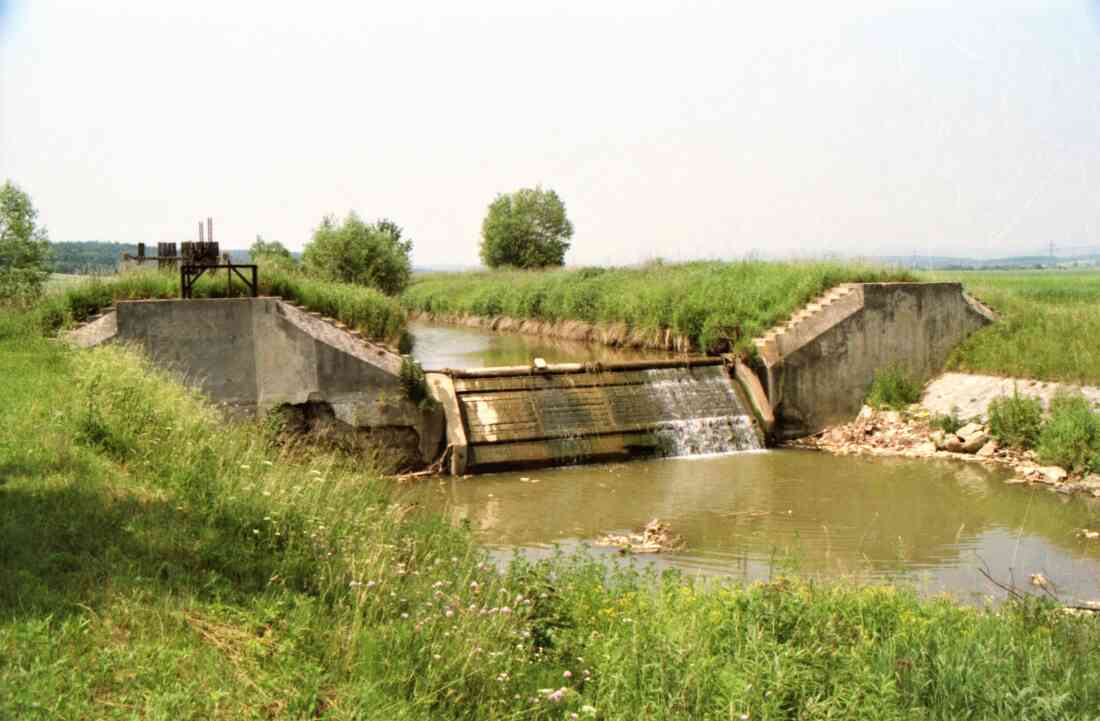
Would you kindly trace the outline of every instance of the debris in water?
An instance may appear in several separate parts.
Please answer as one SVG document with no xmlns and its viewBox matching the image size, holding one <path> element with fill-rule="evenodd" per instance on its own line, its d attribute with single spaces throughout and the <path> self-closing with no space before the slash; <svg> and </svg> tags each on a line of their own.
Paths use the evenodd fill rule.
<svg viewBox="0 0 1100 721">
<path fill-rule="evenodd" d="M 1037 573 L 1030 576 L 1030 580 L 1031 584 L 1040 588 L 1050 588 L 1050 581 L 1041 573 Z"/>
<path fill-rule="evenodd" d="M 672 533 L 670 525 L 657 519 L 653 519 L 644 527 L 640 533 L 629 533 L 625 535 L 608 534 L 596 540 L 596 545 L 618 547 L 625 551 L 637 553 L 658 553 L 664 551 L 675 550 L 683 547 L 683 539 Z"/>
<path fill-rule="evenodd" d="M 1091 540 L 1100 539 L 1100 531 L 1093 531 L 1089 529 L 1085 528 L 1078 533 L 1078 535 L 1086 539 Z"/>
</svg>

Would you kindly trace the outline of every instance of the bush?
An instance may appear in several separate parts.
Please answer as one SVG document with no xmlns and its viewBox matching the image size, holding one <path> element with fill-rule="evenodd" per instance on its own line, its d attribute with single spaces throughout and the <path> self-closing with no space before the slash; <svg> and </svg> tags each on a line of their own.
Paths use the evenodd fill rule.
<svg viewBox="0 0 1100 721">
<path fill-rule="evenodd" d="M 1093 412 L 1087 399 L 1080 395 L 1056 395 L 1051 404 L 1051 414 L 1038 436 L 1037 452 L 1041 462 L 1057 465 L 1070 470 L 1084 471 L 1089 469 L 1100 470 L 1100 419 L 1100 414 Z"/>
<path fill-rule="evenodd" d="M 1014 391 L 1013 397 L 1004 396 L 994 399 L 988 409 L 990 434 L 1004 445 L 1023 449 L 1032 448 L 1037 442 L 1042 424 L 1042 405 L 1038 398 L 1023 396 Z"/>
<path fill-rule="evenodd" d="M 931 426 L 950 434 L 956 432 L 967 422 L 959 416 L 959 407 L 953 406 L 948 414 L 934 414 L 931 420 Z"/>
<path fill-rule="evenodd" d="M 569 240 L 573 233 L 573 226 L 566 216 L 564 204 L 554 191 L 537 187 L 519 189 L 513 193 L 499 195 L 490 205 L 482 226 L 481 260 L 490 268 L 508 267 L 529 269 L 563 265 L 565 252 L 570 246 Z"/>
<path fill-rule="evenodd" d="M 876 370 L 866 402 L 874 408 L 884 408 L 901 409 L 919 401 L 921 393 L 921 384 L 911 377 L 904 368 L 897 364 L 892 364 Z"/>
<path fill-rule="evenodd" d="M 390 295 L 401 292 L 409 283 L 411 276 L 411 260 L 412 240 L 402 240 L 402 229 L 391 221 L 383 219 L 373 224 L 364 223 L 355 213 L 351 213 L 338 225 L 333 217 L 325 217 L 303 252 L 302 262 L 310 273 L 326 280 L 370 286 Z"/>
</svg>

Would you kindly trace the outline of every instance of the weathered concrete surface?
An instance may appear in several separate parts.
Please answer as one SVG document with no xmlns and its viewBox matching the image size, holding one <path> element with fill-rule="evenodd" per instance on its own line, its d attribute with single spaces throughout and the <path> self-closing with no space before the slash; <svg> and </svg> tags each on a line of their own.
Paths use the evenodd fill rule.
<svg viewBox="0 0 1100 721">
<path fill-rule="evenodd" d="M 991 401 L 1001 396 L 1011 396 L 1017 392 L 1023 396 L 1038 397 L 1047 408 L 1051 399 L 1060 392 L 1080 393 L 1090 400 L 1095 408 L 1100 409 L 1100 387 L 1074 385 L 1070 384 L 962 373 L 946 373 L 928 383 L 920 403 L 931 412 L 947 415 L 957 408 L 959 417 L 965 419 L 977 417 L 987 419 L 988 407 Z"/>
<path fill-rule="evenodd" d="M 447 414 L 448 442 L 452 449 L 452 472 L 483 471 L 508 467 L 550 465 L 651 455 L 673 455 L 763 447 L 763 440 L 737 382 L 733 382 L 721 358 L 690 361 L 629 362 L 609 364 L 558 364 L 539 371 L 525 367 L 492 368 L 475 371 L 447 371 L 429 374 L 429 385 Z"/>
<path fill-rule="evenodd" d="M 796 314 L 786 326 L 777 329 L 756 342 L 764 367 L 769 400 L 776 415 L 778 434 L 787 439 L 815 433 L 831 425 L 847 422 L 859 411 L 877 369 L 896 363 L 916 378 L 926 379 L 940 371 L 949 353 L 961 340 L 993 319 L 989 311 L 963 294 L 959 283 L 873 283 L 847 284 L 834 289 Z"/>
<path fill-rule="evenodd" d="M 279 406 L 322 402 L 330 405 L 337 420 L 353 428 L 415 428 L 419 436 L 423 461 L 434 461 L 442 435 L 442 412 L 438 409 L 423 410 L 404 398 L 398 379 L 401 357 L 365 342 L 321 319 L 276 298 L 239 298 L 235 299 L 132 301 L 117 304 L 117 341 L 139 344 L 157 363 L 178 373 L 217 402 L 262 413 Z"/>
<path fill-rule="evenodd" d="M 117 333 L 117 316 L 113 309 L 67 332 L 64 336 L 66 341 L 80 348 L 89 348 L 113 340 Z"/>
</svg>

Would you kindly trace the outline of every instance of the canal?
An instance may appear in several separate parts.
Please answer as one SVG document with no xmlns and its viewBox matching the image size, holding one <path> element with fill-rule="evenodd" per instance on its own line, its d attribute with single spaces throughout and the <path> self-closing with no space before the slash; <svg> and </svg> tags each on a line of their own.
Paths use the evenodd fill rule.
<svg viewBox="0 0 1100 721">
<path fill-rule="evenodd" d="M 415 490 L 428 504 L 445 512 L 455 523 L 468 523 L 481 542 L 501 558 L 519 552 L 535 557 L 587 548 L 591 554 L 619 557 L 617 549 L 595 545 L 604 534 L 637 531 L 655 517 L 667 523 L 685 542 L 678 551 L 634 556 L 637 562 L 679 567 L 686 572 L 730 576 L 750 582 L 786 572 L 824 578 L 910 584 L 927 593 L 946 592 L 968 602 L 1004 595 L 982 576 L 982 569 L 998 580 L 1036 593 L 1030 578 L 1039 573 L 1064 600 L 1100 599 L 1100 542 L 1080 537 L 1081 528 L 1100 528 L 1099 500 L 1064 496 L 1041 489 L 1005 484 L 1011 474 L 974 463 L 829 455 L 810 451 L 778 450 L 557 468 L 431 481 Z M 656 355 L 465 328 L 413 324 L 415 355 L 425 368 L 465 368 L 528 363 L 535 356 L 554 362 L 636 358 Z"/>
</svg>

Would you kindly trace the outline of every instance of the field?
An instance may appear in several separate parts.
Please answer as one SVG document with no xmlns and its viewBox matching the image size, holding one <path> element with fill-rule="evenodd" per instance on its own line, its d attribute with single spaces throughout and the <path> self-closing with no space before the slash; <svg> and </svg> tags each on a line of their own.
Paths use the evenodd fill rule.
<svg viewBox="0 0 1100 721">
<path fill-rule="evenodd" d="M 897 589 L 781 579 L 748 587 L 605 567 L 582 556 L 496 567 L 467 535 L 409 503 L 402 490 L 351 459 L 277 444 L 270 423 L 226 425 L 204 401 L 122 348 L 76 352 L 40 336 L 35 317 L 0 309 L 0 375 L 5 381 L 5 403 L 0 409 L 0 704 L 0 718 L 23 719 L 747 719 L 1085 719 L 1100 709 L 1100 625 L 1091 613 L 1073 617 L 1035 601 L 982 612 Z"/>
<path fill-rule="evenodd" d="M 946 272 L 921 274 L 922 279 L 960 281 L 968 291 L 997 311 L 1001 318 L 999 322 L 973 335 L 956 349 L 949 362 L 949 367 L 960 370 L 1006 376 L 1100 385 L 1100 270 L 1087 271 L 1026 271 Z"/>
<path fill-rule="evenodd" d="M 913 280 L 907 271 L 858 264 L 822 262 L 780 263 L 758 261 L 708 262 L 676 264 L 653 263 L 637 268 L 586 268 L 569 270 L 438 273 L 419 275 L 401 297 L 402 304 L 409 309 L 436 313 L 487 316 L 503 315 L 524 319 L 625 323 L 642 330 L 670 329 L 691 339 L 697 347 L 712 350 L 738 349 L 752 352 L 752 340 L 828 288 L 844 282 L 866 281 Z"/>
</svg>

